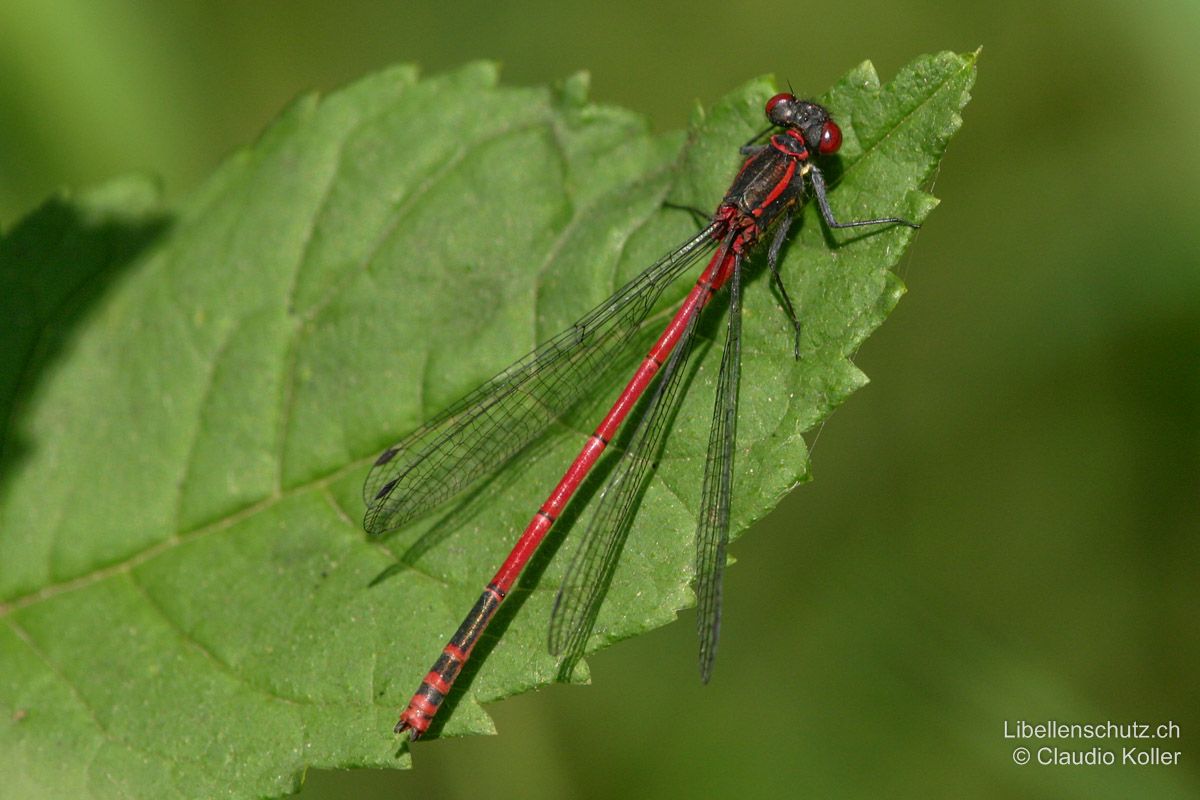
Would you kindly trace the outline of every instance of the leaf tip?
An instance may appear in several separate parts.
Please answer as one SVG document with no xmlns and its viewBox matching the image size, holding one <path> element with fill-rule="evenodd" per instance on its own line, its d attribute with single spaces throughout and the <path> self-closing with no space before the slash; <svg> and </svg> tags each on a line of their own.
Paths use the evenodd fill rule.
<svg viewBox="0 0 1200 800">
<path fill-rule="evenodd" d="M 842 82 L 861 90 L 876 93 L 880 91 L 881 83 L 878 73 L 872 61 L 868 59 L 863 61 L 846 75 Z"/>
<path fill-rule="evenodd" d="M 581 70 L 566 78 L 558 87 L 558 95 L 561 103 L 565 106 L 573 108 L 580 108 L 585 105 L 589 97 L 591 78 L 590 72 Z"/>
<path fill-rule="evenodd" d="M 495 60 L 479 60 L 468 63 L 463 69 L 463 72 L 475 75 L 480 79 L 480 81 L 490 87 L 498 86 L 503 66 L 502 62 Z"/>
</svg>

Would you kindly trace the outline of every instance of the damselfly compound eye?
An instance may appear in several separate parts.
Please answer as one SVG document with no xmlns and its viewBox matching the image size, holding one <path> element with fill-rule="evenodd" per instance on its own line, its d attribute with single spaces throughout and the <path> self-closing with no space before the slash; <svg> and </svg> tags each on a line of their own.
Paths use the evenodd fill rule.
<svg viewBox="0 0 1200 800">
<path fill-rule="evenodd" d="M 768 118 L 771 118 L 774 109 L 781 103 L 793 103 L 797 100 L 791 93 L 779 93 L 769 99 L 765 107 L 765 111 Z"/>
<path fill-rule="evenodd" d="M 818 150 L 821 155 L 830 155 L 836 153 L 840 148 L 842 141 L 842 134 L 838 125 L 834 122 L 830 120 L 825 122 L 822 128 Z"/>
</svg>

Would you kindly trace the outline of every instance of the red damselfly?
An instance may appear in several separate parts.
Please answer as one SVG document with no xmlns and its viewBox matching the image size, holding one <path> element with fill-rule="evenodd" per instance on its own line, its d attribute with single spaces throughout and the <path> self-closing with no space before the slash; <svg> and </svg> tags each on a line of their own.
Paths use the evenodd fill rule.
<svg viewBox="0 0 1200 800">
<path fill-rule="evenodd" d="M 515 456 L 588 391 L 591 377 L 630 341 L 666 286 L 711 252 L 704 270 L 631 379 L 532 520 L 418 688 L 395 728 L 415 740 L 424 734 L 481 635 L 543 539 L 646 390 L 654 386 L 635 419 L 628 446 L 613 469 L 556 598 L 550 622 L 549 645 L 554 654 L 581 650 L 636 508 L 636 502 L 677 401 L 703 308 L 721 287 L 730 287 L 726 336 L 707 451 L 696 536 L 696 586 L 701 677 L 707 682 L 713 666 L 720 620 L 721 584 L 729 526 L 740 359 L 743 262 L 768 229 L 778 226 L 766 254 L 771 277 L 796 336 L 795 357 L 800 358 L 800 322 L 778 272 L 778 258 L 796 212 L 810 191 L 827 226 L 834 228 L 913 223 L 895 216 L 839 223 L 830 208 L 824 177 L 812 157 L 836 154 L 843 135 L 824 107 L 780 92 L 764 108 L 770 125 L 741 148 L 745 161 L 707 226 L 617 291 L 566 331 L 552 338 L 380 455 L 364 484 L 366 531 L 376 534 L 397 528 L 465 489 Z M 754 144 L 774 131 L 764 144 Z"/>
</svg>

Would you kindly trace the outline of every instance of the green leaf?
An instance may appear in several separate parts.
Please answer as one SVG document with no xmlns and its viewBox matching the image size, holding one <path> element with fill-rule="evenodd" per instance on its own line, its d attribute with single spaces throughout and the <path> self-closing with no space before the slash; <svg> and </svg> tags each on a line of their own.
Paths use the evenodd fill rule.
<svg viewBox="0 0 1200 800">
<path fill-rule="evenodd" d="M 390 731 L 397 713 L 612 395 L 588 402 L 481 489 L 380 542 L 361 532 L 361 480 L 380 449 L 570 322 L 696 229 L 692 216 L 663 202 L 714 208 L 739 163 L 738 147 L 760 129 L 770 81 L 754 80 L 697 117 L 688 136 L 651 136 L 637 115 L 585 103 L 585 79 L 575 78 L 556 91 L 499 87 L 494 66 L 478 64 L 422 81 L 408 68 L 389 69 L 322 99 L 297 101 L 253 146 L 235 155 L 178 211 L 163 210 L 145 182 L 129 180 L 74 197 L 56 198 L 7 233 L 0 244 L 0 290 L 5 316 L 0 396 L 5 422 L 0 471 L 0 771 L 14 796 L 186 797 L 279 795 L 295 789 L 307 766 L 405 766 L 409 755 Z M 866 380 L 848 358 L 893 307 L 904 287 L 889 271 L 913 235 L 906 229 L 828 234 L 810 208 L 785 252 L 783 275 L 805 321 L 802 361 L 792 360 L 789 327 L 756 261 L 747 289 L 733 534 L 740 533 L 807 475 L 804 434 Z M 976 57 L 945 54 L 918 59 L 882 88 L 869 64 L 857 68 L 824 97 L 847 135 L 831 201 L 841 219 L 894 214 L 922 220 L 935 202 L 924 192 L 967 99 Z M 592 648 L 665 624 L 691 602 L 692 538 L 719 346 L 707 348 L 639 513 L 590 643 Z M 548 609 L 571 549 L 564 522 L 505 607 L 442 716 L 442 736 L 493 730 L 480 705 L 554 680 L 560 665 L 544 651 Z M 705 333 L 718 337 L 722 312 L 714 306 Z M 664 300 L 678 301 L 692 275 Z"/>
</svg>

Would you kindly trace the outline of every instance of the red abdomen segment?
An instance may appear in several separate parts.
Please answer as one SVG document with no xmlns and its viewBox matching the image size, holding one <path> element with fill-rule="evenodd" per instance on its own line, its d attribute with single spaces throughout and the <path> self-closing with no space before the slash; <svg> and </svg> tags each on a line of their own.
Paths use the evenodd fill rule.
<svg viewBox="0 0 1200 800">
<path fill-rule="evenodd" d="M 414 741 L 424 734 L 445 697 L 471 653 L 480 635 L 492 619 L 505 595 L 490 583 L 448 643 L 401 715 L 395 729 L 396 734 L 410 729 L 410 738 Z"/>
<path fill-rule="evenodd" d="M 416 741 L 427 731 L 437 711 L 471 653 L 480 635 L 488 625 L 523 569 L 621 425 L 680 340 L 692 315 L 699 312 L 730 276 L 736 262 L 757 238 L 758 228 L 753 220 L 745 220 L 740 229 L 736 227 L 741 216 L 736 208 L 723 204 L 714 218 L 727 224 L 716 235 L 722 242 L 684 301 L 609 411 L 585 444 L 556 487 L 531 520 L 507 558 L 450 640 L 401 715 L 395 729 L 398 734 L 408 731 L 411 740 Z"/>
</svg>

